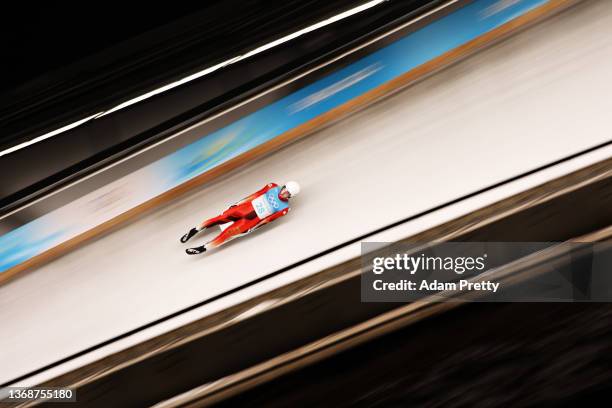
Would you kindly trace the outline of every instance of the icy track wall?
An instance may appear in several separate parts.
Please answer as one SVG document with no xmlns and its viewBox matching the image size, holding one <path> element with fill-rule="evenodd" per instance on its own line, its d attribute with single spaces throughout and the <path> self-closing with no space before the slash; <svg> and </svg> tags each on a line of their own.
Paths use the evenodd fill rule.
<svg viewBox="0 0 612 408">
<path fill-rule="evenodd" d="M 81 241 L 92 235 L 97 228 L 173 189 L 186 183 L 246 153 L 293 132 L 299 134 L 299 129 L 324 116 L 329 116 L 324 122 L 333 119 L 330 114 L 337 112 L 361 99 L 371 100 L 408 82 L 405 76 L 413 75 L 426 64 L 447 56 L 452 60 L 456 51 L 471 44 L 475 48 L 484 45 L 477 42 L 487 34 L 499 33 L 496 38 L 572 2 L 560 0 L 477 0 L 415 31 L 347 66 L 213 132 L 163 158 L 13 230 L 0 237 L 0 283 L 37 261 L 43 261 L 51 252 L 71 241 Z M 415 76 L 423 75 L 439 67 L 439 63 Z"/>
</svg>

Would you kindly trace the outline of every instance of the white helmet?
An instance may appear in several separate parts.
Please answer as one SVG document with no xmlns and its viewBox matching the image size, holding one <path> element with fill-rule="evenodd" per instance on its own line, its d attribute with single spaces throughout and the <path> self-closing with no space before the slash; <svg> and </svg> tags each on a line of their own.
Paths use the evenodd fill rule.
<svg viewBox="0 0 612 408">
<path fill-rule="evenodd" d="M 300 186 L 297 182 L 293 181 L 288 181 L 284 186 L 290 194 L 292 198 L 293 197 L 299 194 L 300 190 Z"/>
</svg>

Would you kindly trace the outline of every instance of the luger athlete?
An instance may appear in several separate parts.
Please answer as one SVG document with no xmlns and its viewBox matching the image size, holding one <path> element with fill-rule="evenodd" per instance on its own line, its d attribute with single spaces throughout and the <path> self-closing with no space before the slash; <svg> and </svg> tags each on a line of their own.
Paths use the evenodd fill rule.
<svg viewBox="0 0 612 408">
<path fill-rule="evenodd" d="M 236 237 L 247 234 L 264 225 L 287 214 L 290 209 L 288 201 L 299 193 L 300 187 L 297 182 L 290 181 L 281 187 L 274 183 L 270 183 L 255 193 L 230 206 L 220 215 L 207 220 L 193 228 L 180 239 L 183 244 L 199 232 L 210 227 L 230 223 L 218 236 L 211 241 L 201 246 L 187 249 L 186 253 L 191 255 L 199 254 L 216 247 Z"/>
</svg>

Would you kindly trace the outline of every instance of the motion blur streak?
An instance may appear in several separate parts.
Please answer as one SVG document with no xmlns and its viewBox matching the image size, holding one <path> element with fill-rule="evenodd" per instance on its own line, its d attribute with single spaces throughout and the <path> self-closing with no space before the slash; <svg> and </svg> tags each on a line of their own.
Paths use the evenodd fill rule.
<svg viewBox="0 0 612 408">
<path fill-rule="evenodd" d="M 157 94 L 161 93 L 194 80 L 226 66 L 243 60 L 275 47 L 303 35 L 371 8 L 387 0 L 374 0 L 360 6 L 339 14 L 330 18 L 305 28 L 254 49 L 241 55 L 237 56 L 179 80 L 133 99 L 123 103 L 98 115 L 98 117 L 106 115 L 146 99 Z"/>
<path fill-rule="evenodd" d="M 92 119 L 98 118 L 125 108 L 159 94 L 180 86 L 214 72 L 222 68 L 246 59 L 311 32 L 374 7 L 387 0 L 373 0 L 302 29 L 256 48 L 243 54 L 239 55 L 202 70 L 178 80 L 121 103 L 111 108 L 77 121 L 73 123 L 39 136 L 35 138 L 0 152 L 0 157 L 11 153 L 52 137 L 66 131 L 74 128 Z"/>
<path fill-rule="evenodd" d="M 0 323 L 4 330 L 0 340 L 0 381 L 6 381 L 271 272 L 386 225 L 609 140 L 612 119 L 608 111 L 612 80 L 612 3 L 603 0 L 584 3 L 428 79 L 349 118 L 148 215 L 122 229 L 109 234 L 0 288 Z M 191 226 L 269 181 L 283 182 L 286 178 L 298 180 L 304 188 L 290 216 L 260 232 L 201 257 L 187 257 L 177 239 Z"/>
<path fill-rule="evenodd" d="M 96 113 L 98 114 L 91 115 L 82 119 L 47 133 L 34 138 L 28 141 L 23 143 L 4 150 L 0 152 L 0 157 L 7 155 L 11 153 L 47 139 L 64 132 L 79 126 L 99 116 L 101 113 Z"/>
</svg>

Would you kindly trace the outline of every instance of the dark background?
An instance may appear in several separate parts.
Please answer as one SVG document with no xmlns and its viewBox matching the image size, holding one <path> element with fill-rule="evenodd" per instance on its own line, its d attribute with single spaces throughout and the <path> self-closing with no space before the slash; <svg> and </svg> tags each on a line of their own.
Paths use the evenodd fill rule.
<svg viewBox="0 0 612 408">
<path fill-rule="evenodd" d="M 192 13 L 214 7 L 219 1 L 175 4 L 171 8 L 161 3 L 149 3 L 146 9 L 116 7 L 97 7 L 96 3 L 59 4 L 42 3 L 25 7 L 23 5 L 8 13 L 3 13 L 2 36 L 5 40 L 2 61 L 3 79 L 0 85 L 0 93 L 16 89 L 39 76 L 49 73 L 129 39 Z"/>
<path fill-rule="evenodd" d="M 3 40 L 2 75 L 0 82 L 0 125 L 6 130 L 0 137 L 0 144 L 15 136 L 24 137 L 49 122 L 72 122 L 67 113 L 83 117 L 177 79 L 286 34 L 362 3 L 357 0 L 342 0 L 327 2 L 320 0 L 297 1 L 227 0 L 196 3 L 152 3 L 137 8 L 118 4 L 84 3 L 78 6 L 21 4 L 15 9 L 3 13 L 0 36 Z"/>
<path fill-rule="evenodd" d="M 241 37 L 241 30 L 247 32 L 256 26 L 258 30 L 263 32 L 281 24 L 283 19 L 294 20 L 296 24 L 307 21 L 316 14 L 324 14 L 351 7 L 363 2 L 346 0 L 327 1 L 307 0 L 268 1 L 256 0 L 210 0 L 203 2 L 153 2 L 137 7 L 124 3 L 93 3 L 87 2 L 75 4 L 59 3 L 19 4 L 9 10 L 3 10 L 0 28 L 1 37 L 4 43 L 2 59 L 2 80 L 0 84 L 0 95 L 6 98 L 6 93 L 21 88 L 28 82 L 36 79 L 43 81 L 48 78 L 41 78 L 87 57 L 91 57 L 129 40 L 132 53 L 167 39 L 176 38 L 186 33 L 205 34 L 208 42 L 206 49 L 219 49 L 232 48 L 258 39 L 254 37 Z M 271 16 L 265 23 L 255 16 Z"/>
</svg>

